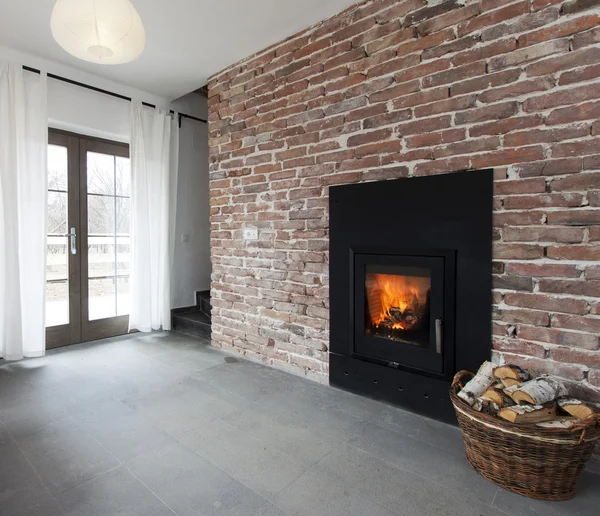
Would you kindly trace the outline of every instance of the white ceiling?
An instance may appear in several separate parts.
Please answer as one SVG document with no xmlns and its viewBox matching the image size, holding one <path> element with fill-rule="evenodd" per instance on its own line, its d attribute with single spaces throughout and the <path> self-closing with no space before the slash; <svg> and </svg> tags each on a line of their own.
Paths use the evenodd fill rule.
<svg viewBox="0 0 600 516">
<path fill-rule="evenodd" d="M 0 0 L 0 43 L 18 50 L 75 67 L 173 100 L 204 85 L 209 76 L 250 55 L 346 8 L 358 0 L 132 0 L 145 25 L 147 40 L 145 51 L 136 61 L 122 65 L 98 65 L 78 60 L 65 53 L 52 38 L 49 22 L 54 0 Z"/>
</svg>

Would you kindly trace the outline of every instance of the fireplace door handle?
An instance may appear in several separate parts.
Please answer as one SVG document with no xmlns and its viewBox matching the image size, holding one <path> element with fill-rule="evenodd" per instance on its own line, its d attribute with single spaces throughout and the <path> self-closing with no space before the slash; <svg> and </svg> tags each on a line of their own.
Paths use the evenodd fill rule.
<svg viewBox="0 0 600 516">
<path fill-rule="evenodd" d="M 441 318 L 439 318 L 435 320 L 435 330 L 436 352 L 439 354 L 443 353 L 442 352 L 442 330 L 443 322 Z"/>
</svg>

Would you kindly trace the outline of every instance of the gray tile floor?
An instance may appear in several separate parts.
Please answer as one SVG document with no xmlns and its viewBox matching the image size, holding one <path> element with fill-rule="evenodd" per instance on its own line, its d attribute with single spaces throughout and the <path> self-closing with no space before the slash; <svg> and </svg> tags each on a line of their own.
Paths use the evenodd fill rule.
<svg viewBox="0 0 600 516">
<path fill-rule="evenodd" d="M 442 515 L 480 516 L 521 515 L 599 515 L 600 476 L 587 471 L 582 478 L 579 495 L 573 501 L 558 503 L 536 502 L 499 489 L 476 474 L 466 463 L 458 429 L 244 360 L 235 360 L 197 340 L 176 334 L 159 333 L 143 336 L 132 336 L 65 348 L 42 358 L 0 365 L 0 515 L 5 516 L 113 516 L 213 515 L 232 516 L 341 516 Z"/>
</svg>

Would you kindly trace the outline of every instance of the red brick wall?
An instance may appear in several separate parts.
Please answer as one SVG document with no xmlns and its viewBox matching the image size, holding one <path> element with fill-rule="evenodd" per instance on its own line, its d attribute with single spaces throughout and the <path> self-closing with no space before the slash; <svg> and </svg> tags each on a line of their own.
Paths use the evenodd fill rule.
<svg viewBox="0 0 600 516">
<path fill-rule="evenodd" d="M 570 379 L 600 398 L 600 72 L 600 0 L 482 0 L 478 1 L 372 0 L 357 5 L 219 73 L 209 82 L 209 109 L 213 283 L 213 345 L 232 348 L 248 357 L 324 380 L 328 370 L 328 187 L 338 184 L 416 176 L 487 167 L 496 169 L 494 251 L 494 349 L 508 360 Z M 261 236 L 255 242 L 243 240 L 244 227 L 258 227 Z"/>
</svg>

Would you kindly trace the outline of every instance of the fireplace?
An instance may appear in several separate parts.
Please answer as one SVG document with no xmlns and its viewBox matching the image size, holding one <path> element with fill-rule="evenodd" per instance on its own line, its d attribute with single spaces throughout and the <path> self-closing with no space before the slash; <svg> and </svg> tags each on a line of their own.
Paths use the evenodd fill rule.
<svg viewBox="0 0 600 516">
<path fill-rule="evenodd" d="M 330 384 L 405 406 L 443 420 L 454 420 L 452 409 L 446 398 L 451 377 L 458 369 L 473 369 L 490 355 L 491 343 L 491 298 L 492 170 L 456 173 L 439 176 L 340 186 L 330 188 L 330 275 L 331 309 Z"/>
<path fill-rule="evenodd" d="M 404 250 L 402 254 L 386 254 L 383 250 L 373 252 L 357 252 L 354 256 L 354 353 L 365 360 L 393 367 L 413 368 L 428 374 L 442 375 L 453 346 L 453 333 L 448 325 L 453 319 L 453 295 L 454 253 L 450 251 L 425 254 L 426 251 Z"/>
</svg>

